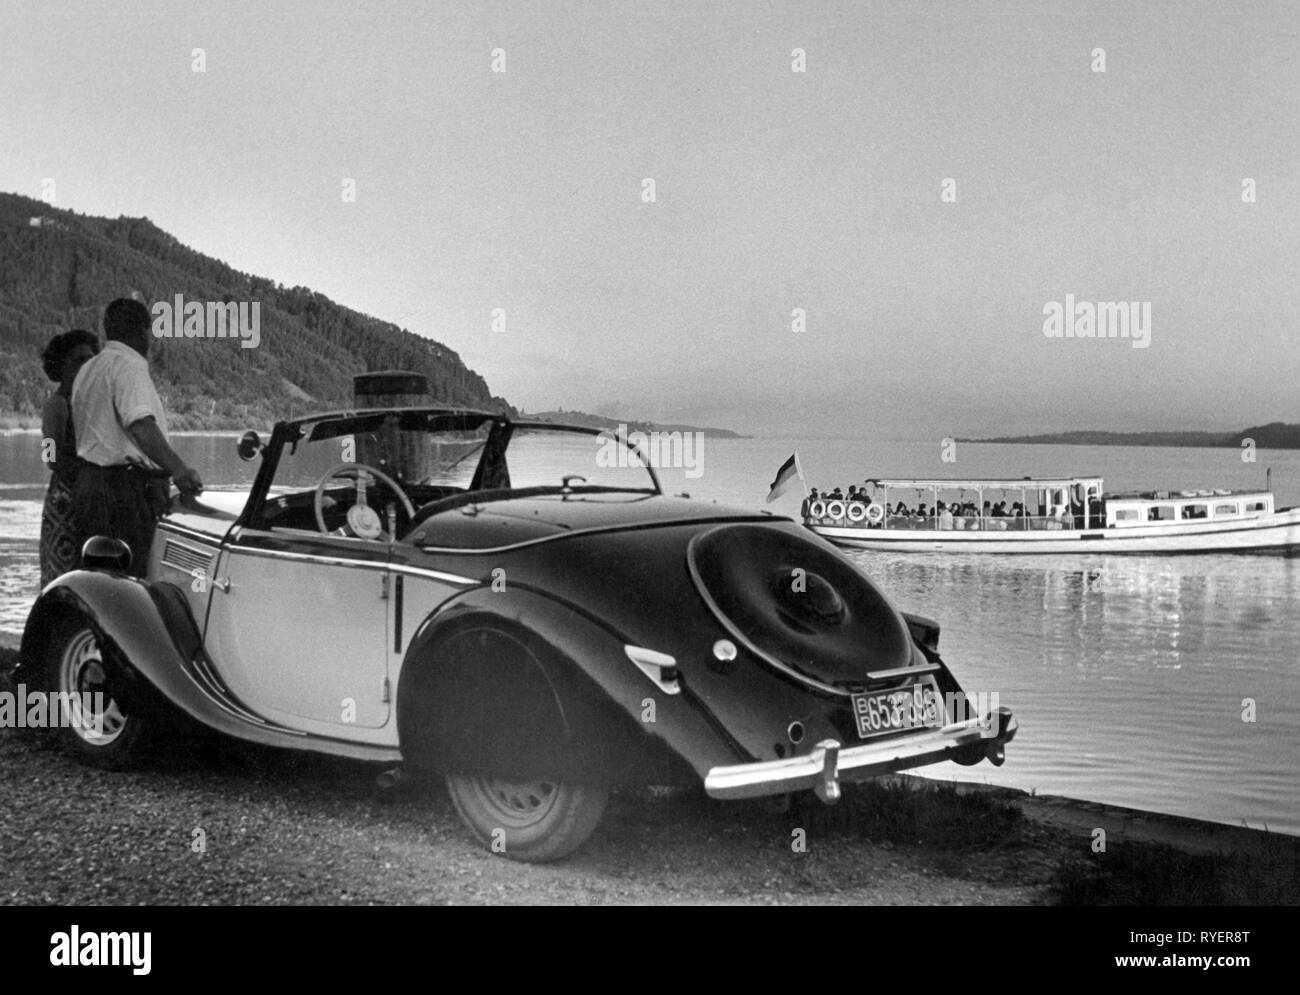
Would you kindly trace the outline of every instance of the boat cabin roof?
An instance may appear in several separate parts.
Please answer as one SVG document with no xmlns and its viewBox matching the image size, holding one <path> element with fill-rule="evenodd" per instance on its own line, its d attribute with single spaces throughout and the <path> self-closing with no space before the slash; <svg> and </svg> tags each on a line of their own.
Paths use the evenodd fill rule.
<svg viewBox="0 0 1300 995">
<path fill-rule="evenodd" d="M 867 479 L 863 483 L 889 488 L 988 489 L 1010 490 L 1021 489 L 1067 488 L 1077 485 L 1095 486 L 1100 494 L 1102 486 L 1102 478 L 1093 476 L 1064 478 L 1012 478 L 1006 479 L 986 478 L 929 478 Z"/>
<path fill-rule="evenodd" d="M 1202 489 L 1202 490 L 1130 492 L 1112 494 L 1108 496 L 1108 501 L 1121 502 L 1201 502 L 1218 499 L 1251 497 L 1264 498 L 1272 496 L 1272 492 L 1267 490 L 1256 490 Z"/>
</svg>

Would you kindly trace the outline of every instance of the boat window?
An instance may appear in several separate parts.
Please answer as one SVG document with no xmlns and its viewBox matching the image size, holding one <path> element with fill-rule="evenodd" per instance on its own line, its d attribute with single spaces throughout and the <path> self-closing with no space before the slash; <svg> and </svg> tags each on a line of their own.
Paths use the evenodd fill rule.
<svg viewBox="0 0 1300 995">
<path fill-rule="evenodd" d="M 1173 506 L 1167 505 L 1161 505 L 1148 508 L 1147 521 L 1173 521 L 1175 518 Z"/>
<path fill-rule="evenodd" d="M 1214 509 L 1214 516 L 1219 517 L 1236 516 L 1239 507 L 1235 504 L 1224 504 L 1216 505 Z"/>
<path fill-rule="evenodd" d="M 1266 511 L 1266 503 L 1262 501 L 1257 501 L 1253 502 L 1247 502 L 1245 508 L 1246 512 L 1262 512 Z"/>
<path fill-rule="evenodd" d="M 1181 518 L 1185 520 L 1200 519 L 1204 519 L 1208 517 L 1208 506 L 1204 504 L 1191 504 L 1181 506 Z"/>
<path fill-rule="evenodd" d="M 1115 521 L 1140 521 L 1140 516 L 1139 510 L 1134 508 L 1125 508 L 1115 510 Z"/>
</svg>

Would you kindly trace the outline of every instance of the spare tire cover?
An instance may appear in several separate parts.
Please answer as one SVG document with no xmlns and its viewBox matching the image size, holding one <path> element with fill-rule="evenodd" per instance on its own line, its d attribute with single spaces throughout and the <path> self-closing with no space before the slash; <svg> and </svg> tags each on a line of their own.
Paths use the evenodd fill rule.
<svg viewBox="0 0 1300 995">
<path fill-rule="evenodd" d="M 688 566 L 700 592 L 721 621 L 736 637 L 770 662 L 836 688 L 862 685 L 867 671 L 908 666 L 912 660 L 912 644 L 905 622 L 881 592 L 841 555 L 791 531 L 754 524 L 724 525 L 694 537 L 688 549 Z"/>
</svg>

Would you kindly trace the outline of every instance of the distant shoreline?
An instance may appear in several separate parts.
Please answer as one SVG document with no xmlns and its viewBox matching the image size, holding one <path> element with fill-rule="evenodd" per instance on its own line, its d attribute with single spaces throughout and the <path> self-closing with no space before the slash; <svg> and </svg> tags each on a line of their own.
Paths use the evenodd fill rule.
<svg viewBox="0 0 1300 995">
<path fill-rule="evenodd" d="M 40 416 L 26 416 L 0 413 L 0 435 L 40 435 Z M 239 434 L 251 427 L 245 424 L 237 425 L 219 425 L 201 428 L 168 428 L 168 436 L 213 435 L 230 433 Z M 266 427 L 256 424 L 252 426 L 256 431 L 263 432 L 270 431 Z"/>
<path fill-rule="evenodd" d="M 167 437 L 211 436 L 228 435 L 234 438 L 247 429 L 237 428 L 213 428 L 197 430 L 190 429 L 178 430 L 168 430 Z M 0 427 L 0 436 L 19 435 L 40 435 L 40 429 L 33 427 L 14 428 L 10 427 Z M 257 428 L 253 429 L 268 436 L 271 429 Z"/>
<path fill-rule="evenodd" d="M 718 438 L 748 439 L 753 437 L 722 428 L 698 426 L 678 423 L 658 423 L 633 419 L 617 419 L 579 411 L 552 410 L 536 413 L 520 412 L 520 419 L 582 426 L 615 432 L 623 425 L 628 433 L 637 432 L 645 433 L 654 432 L 666 433 L 677 432 L 701 433 Z"/>
<path fill-rule="evenodd" d="M 1091 430 L 1082 430 L 1060 433 L 982 438 L 958 438 L 956 442 L 1031 445 L 1045 444 L 1058 445 L 1124 446 L 1214 448 L 1224 447 L 1240 449 L 1248 445 L 1266 449 L 1300 449 L 1300 425 L 1276 422 L 1232 432 L 1156 432 L 1150 431 L 1126 433 Z"/>
<path fill-rule="evenodd" d="M 755 437 L 726 429 L 682 424 L 661 424 L 647 421 L 610 419 L 579 412 L 520 413 L 517 420 L 532 420 L 575 425 L 616 432 L 620 425 L 625 426 L 628 433 L 672 432 L 701 433 L 716 439 L 750 439 Z M 16 412 L 0 412 L 0 434 L 40 433 L 40 415 L 22 415 Z M 244 431 L 250 426 L 243 424 L 225 424 L 219 419 L 217 424 L 210 427 L 169 430 L 168 435 L 194 435 Z"/>
</svg>

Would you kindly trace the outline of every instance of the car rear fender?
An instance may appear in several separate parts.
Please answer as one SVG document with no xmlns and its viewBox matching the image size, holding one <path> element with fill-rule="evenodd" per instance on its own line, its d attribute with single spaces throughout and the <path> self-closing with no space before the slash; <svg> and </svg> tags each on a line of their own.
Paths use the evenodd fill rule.
<svg viewBox="0 0 1300 995">
<path fill-rule="evenodd" d="M 939 662 L 939 653 L 938 646 L 940 631 L 940 625 L 937 621 L 921 615 L 904 611 L 900 613 L 914 642 L 922 651 L 929 662 Z"/>
<path fill-rule="evenodd" d="M 397 696 L 397 720 L 404 756 L 415 764 L 445 770 L 611 784 L 699 784 L 710 768 L 745 757 L 684 685 L 673 695 L 656 686 L 628 658 L 623 640 L 585 615 L 534 590 L 512 585 L 508 593 L 479 588 L 463 593 L 427 618 L 415 635 L 404 658 Z M 497 632 L 528 647 L 528 653 L 504 668 L 474 666 L 454 640 L 487 630 L 489 643 Z"/>
</svg>

